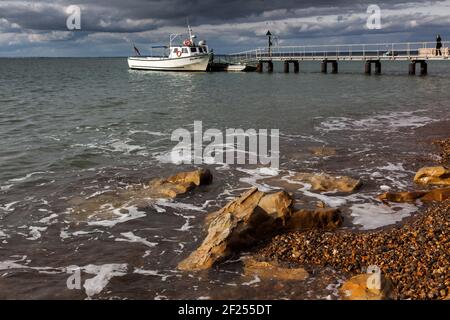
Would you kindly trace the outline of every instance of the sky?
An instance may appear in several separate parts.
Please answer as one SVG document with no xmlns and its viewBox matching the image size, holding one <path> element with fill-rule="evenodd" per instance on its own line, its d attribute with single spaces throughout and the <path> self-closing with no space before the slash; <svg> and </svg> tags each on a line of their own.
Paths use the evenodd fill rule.
<svg viewBox="0 0 450 320">
<path fill-rule="evenodd" d="M 0 0 L 0 57 L 65 57 L 126 56 L 132 54 L 132 44 L 136 45 L 143 54 L 150 54 L 152 45 L 167 44 L 170 33 L 185 33 L 187 20 L 200 40 L 204 38 L 216 53 L 231 53 L 265 46 L 267 42 L 265 35 L 268 29 L 276 36 L 278 45 L 336 44 L 434 41 L 438 32 L 444 40 L 450 39 L 450 0 L 439 1 L 377 0 L 364 1 L 352 0 L 229 0 L 42 0 L 36 1 Z M 380 29 L 369 29 L 366 24 L 371 13 L 367 13 L 368 5 L 377 5 L 380 9 Z M 68 30 L 67 21 L 73 11 L 67 11 L 72 4 L 80 8 L 80 30 Z"/>
</svg>

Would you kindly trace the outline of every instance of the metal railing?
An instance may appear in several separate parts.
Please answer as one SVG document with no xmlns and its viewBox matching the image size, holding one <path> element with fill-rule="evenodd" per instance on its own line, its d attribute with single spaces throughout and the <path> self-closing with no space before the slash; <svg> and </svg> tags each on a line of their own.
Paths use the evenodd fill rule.
<svg viewBox="0 0 450 320">
<path fill-rule="evenodd" d="M 275 46 L 270 48 L 260 48 L 226 55 L 230 62 L 253 62 L 261 60 L 326 60 L 368 60 L 372 59 L 393 60 L 435 59 L 449 59 L 449 42 L 443 42 L 441 50 L 442 55 L 436 55 L 436 42 L 410 42 L 406 43 L 386 43 L 364 44 L 317 45 L 293 46 Z"/>
</svg>

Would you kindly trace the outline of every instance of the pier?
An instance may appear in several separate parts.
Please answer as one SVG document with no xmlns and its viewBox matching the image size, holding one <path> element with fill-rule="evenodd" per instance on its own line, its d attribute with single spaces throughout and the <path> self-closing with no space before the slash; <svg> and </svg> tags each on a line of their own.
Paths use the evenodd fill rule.
<svg viewBox="0 0 450 320">
<path fill-rule="evenodd" d="M 327 73 L 330 68 L 332 74 L 338 74 L 339 62 L 344 61 L 364 62 L 364 73 L 369 75 L 373 73 L 377 75 L 381 74 L 382 66 L 382 62 L 389 61 L 409 61 L 408 70 L 408 75 L 416 75 L 416 66 L 420 65 L 419 74 L 423 76 L 428 73 L 428 61 L 450 61 L 449 56 L 449 42 L 444 42 L 439 54 L 436 49 L 436 42 L 409 42 L 407 43 L 388 43 L 366 44 L 320 45 L 290 46 L 269 46 L 265 48 L 259 48 L 231 54 L 227 55 L 227 59 L 230 63 L 255 64 L 257 72 L 274 72 L 274 61 L 283 62 L 283 71 L 289 74 L 292 64 L 294 73 L 299 73 L 301 68 L 301 62 L 310 61 L 316 61 L 320 63 L 320 72 Z"/>
</svg>

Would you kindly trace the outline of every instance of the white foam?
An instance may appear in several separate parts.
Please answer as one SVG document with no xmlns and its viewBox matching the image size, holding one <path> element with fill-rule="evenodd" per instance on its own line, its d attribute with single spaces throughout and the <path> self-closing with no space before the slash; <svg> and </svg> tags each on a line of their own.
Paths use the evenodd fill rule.
<svg viewBox="0 0 450 320">
<path fill-rule="evenodd" d="M 128 233 L 121 233 L 122 236 L 126 238 L 127 239 L 117 238 L 116 237 L 115 241 L 121 241 L 137 243 L 141 243 L 149 247 L 154 247 L 158 245 L 158 243 L 148 241 L 144 238 L 137 236 L 131 232 L 126 232 Z"/>
<path fill-rule="evenodd" d="M 136 145 L 129 144 L 130 141 L 126 140 L 128 141 L 116 141 L 111 143 L 110 146 L 113 149 L 110 151 L 117 152 L 124 152 L 125 154 L 129 154 L 136 151 L 144 150 L 146 148 Z"/>
<path fill-rule="evenodd" d="M 85 272 L 91 274 L 95 274 L 95 277 L 86 280 L 83 286 L 85 288 L 86 294 L 90 297 L 100 293 L 108 284 L 110 280 L 114 277 L 118 277 L 125 276 L 127 273 L 128 264 L 106 264 L 98 266 L 90 264 L 82 268 Z"/>
<path fill-rule="evenodd" d="M 171 277 L 171 275 L 161 274 L 158 271 L 154 270 L 146 270 L 138 268 L 134 268 L 134 273 L 143 275 L 148 276 L 154 276 L 161 277 L 161 281 L 166 281 L 167 279 L 167 278 Z"/>
<path fill-rule="evenodd" d="M 15 204 L 19 203 L 19 201 L 15 201 L 10 203 L 3 205 L 5 206 L 0 206 L 0 210 L 1 209 L 8 212 L 8 211 L 12 211 L 14 210 L 13 207 Z"/>
<path fill-rule="evenodd" d="M 306 196 L 318 199 L 326 204 L 327 206 L 336 208 L 345 205 L 348 201 L 356 199 L 354 195 L 345 196 L 328 196 L 328 195 L 311 192 L 311 184 L 303 183 L 303 187 L 297 190 L 301 191 L 301 192 Z"/>
<path fill-rule="evenodd" d="M 130 134 L 132 135 L 140 133 L 144 133 L 149 135 L 160 136 L 168 136 L 168 134 L 160 132 L 155 131 L 143 130 L 129 130 Z"/>
<path fill-rule="evenodd" d="M 4 231 L 0 229 L 0 239 L 4 239 L 9 237 Z"/>
<path fill-rule="evenodd" d="M 41 220 L 38 221 L 41 223 L 46 224 L 50 224 L 51 220 L 56 219 L 58 216 L 58 214 L 54 213 L 49 216 L 41 219 Z"/>
<path fill-rule="evenodd" d="M 23 177 L 11 179 L 10 178 L 9 182 L 20 182 L 24 181 L 28 179 L 34 175 L 42 174 L 55 173 L 53 172 L 32 172 Z"/>
<path fill-rule="evenodd" d="M 256 275 L 255 275 L 253 280 L 250 280 L 252 281 L 242 283 L 243 286 L 250 286 L 258 283 L 261 282 L 260 278 Z"/>
<path fill-rule="evenodd" d="M 30 232 L 29 233 L 30 237 L 27 238 L 27 240 L 35 241 L 36 240 L 40 238 L 41 238 L 41 232 L 43 232 L 47 230 L 47 227 L 43 227 L 31 226 L 29 228 Z"/>
<path fill-rule="evenodd" d="M 363 203 L 361 204 L 355 204 L 350 207 L 354 225 L 362 225 L 361 230 L 368 230 L 394 224 L 409 216 L 419 209 L 414 204 L 397 204 L 390 206 L 383 204 Z"/>
<path fill-rule="evenodd" d="M 147 215 L 143 212 L 139 211 L 137 207 L 133 206 L 129 206 L 131 207 L 118 208 L 113 210 L 113 214 L 119 217 L 116 219 L 109 220 L 91 221 L 88 222 L 88 225 L 97 226 L 112 227 L 116 225 L 117 224 L 126 222 L 132 220 L 141 218 L 146 216 Z M 126 213 L 122 213 L 121 210 L 125 210 L 128 212 Z"/>
<path fill-rule="evenodd" d="M 6 185 L 0 186 L 0 191 L 5 191 L 10 189 L 13 185 L 14 184 L 9 184 L 11 185 Z"/>
<path fill-rule="evenodd" d="M 205 212 L 205 208 L 203 207 L 208 204 L 206 203 L 201 207 L 186 203 L 176 202 L 173 201 L 168 199 L 159 199 L 154 203 L 158 206 L 165 207 L 169 207 L 175 209 L 181 209 L 185 210 L 194 211 Z M 155 208 L 157 210 L 158 210 L 156 206 Z"/>
<path fill-rule="evenodd" d="M 327 132 L 348 130 L 351 131 L 378 131 L 395 130 L 399 128 L 416 128 L 424 126 L 436 120 L 426 116 L 415 115 L 414 112 L 392 112 L 388 114 L 377 115 L 365 118 L 359 120 L 346 117 L 329 117 L 319 125 L 316 129 Z"/>
<path fill-rule="evenodd" d="M 277 187 L 271 186 L 267 184 L 263 183 L 258 183 L 259 179 L 260 180 L 279 175 L 279 170 L 275 168 L 261 167 L 262 168 L 251 169 L 237 168 L 237 170 L 245 173 L 249 175 L 249 177 L 244 177 L 239 179 L 240 182 L 246 183 L 254 187 L 257 187 L 260 191 L 267 192 L 271 192 L 269 191 L 280 189 Z"/>
</svg>

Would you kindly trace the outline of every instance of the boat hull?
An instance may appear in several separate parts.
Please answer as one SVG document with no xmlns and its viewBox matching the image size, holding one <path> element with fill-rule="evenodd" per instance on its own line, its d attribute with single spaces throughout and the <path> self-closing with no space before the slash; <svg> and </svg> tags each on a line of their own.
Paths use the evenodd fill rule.
<svg viewBox="0 0 450 320">
<path fill-rule="evenodd" d="M 206 54 L 200 55 L 186 57 L 174 58 L 166 58 L 144 57 L 128 57 L 128 64 L 130 69 L 142 70 L 165 71 L 177 71 L 196 72 L 206 71 L 207 69 L 211 54 Z"/>
</svg>

